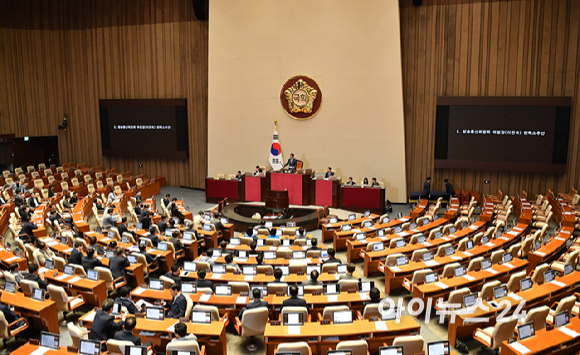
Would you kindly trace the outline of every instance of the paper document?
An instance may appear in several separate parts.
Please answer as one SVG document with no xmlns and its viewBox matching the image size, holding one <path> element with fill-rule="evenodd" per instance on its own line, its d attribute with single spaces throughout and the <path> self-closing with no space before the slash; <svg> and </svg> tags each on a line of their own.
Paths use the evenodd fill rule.
<svg viewBox="0 0 580 355">
<path fill-rule="evenodd" d="M 395 266 L 392 266 L 390 267 L 391 271 L 396 272 L 400 272 L 401 270 L 400 268 Z"/>
<path fill-rule="evenodd" d="M 19 257 L 17 256 L 16 256 L 6 259 L 6 262 L 11 262 L 19 259 Z"/>
<path fill-rule="evenodd" d="M 327 299 L 328 297 L 327 302 L 331 303 L 332 302 L 338 302 L 338 296 L 336 295 L 329 295 L 328 294 Z"/>
<path fill-rule="evenodd" d="M 503 266 L 505 266 L 511 269 L 515 268 L 515 266 L 510 264 L 511 263 L 504 263 Z"/>
<path fill-rule="evenodd" d="M 477 226 L 473 225 L 472 224 L 469 228 L 473 230 L 477 230 L 479 228 Z"/>
<path fill-rule="evenodd" d="M 448 287 L 448 286 L 441 282 L 436 282 L 435 285 L 440 288 L 443 289 L 447 289 Z"/>
<path fill-rule="evenodd" d="M 212 279 L 220 279 L 221 275 L 222 274 L 211 274 L 213 275 L 209 278 Z"/>
<path fill-rule="evenodd" d="M 564 326 L 560 327 L 555 329 L 557 329 L 561 332 L 573 338 L 580 336 L 580 333 L 577 332 Z"/>
<path fill-rule="evenodd" d="M 399 218 L 398 220 L 402 222 L 406 222 L 410 219 L 404 218 Z"/>
<path fill-rule="evenodd" d="M 375 321 L 375 324 L 376 330 L 386 331 L 388 330 L 387 325 L 385 321 Z"/>
<path fill-rule="evenodd" d="M 526 354 L 530 352 L 531 350 L 526 347 L 525 346 L 518 342 L 514 342 L 510 344 L 507 344 L 521 354 Z"/>
<path fill-rule="evenodd" d="M 566 239 L 558 237 L 553 238 L 560 241 L 565 241 Z"/>
<path fill-rule="evenodd" d="M 490 242 L 489 242 L 485 244 L 485 245 L 489 247 L 493 247 L 496 245 L 494 243 Z"/>
<path fill-rule="evenodd" d="M 476 278 L 470 275 L 465 275 L 463 276 L 466 280 L 470 281 L 474 281 Z"/>
<path fill-rule="evenodd" d="M 253 281 L 254 277 L 255 276 L 245 276 L 244 279 L 244 281 Z"/>
<path fill-rule="evenodd" d="M 45 243 L 50 247 L 60 244 L 56 241 L 51 241 L 53 242 Z"/>
<path fill-rule="evenodd" d="M 463 259 L 459 256 L 451 256 L 449 257 L 453 260 L 461 260 Z"/>
<path fill-rule="evenodd" d="M 54 279 L 61 281 L 62 281 L 68 278 L 69 276 L 70 275 L 63 274 L 59 276 Z"/>
<path fill-rule="evenodd" d="M 96 314 L 96 313 L 97 312 L 93 311 L 91 312 L 81 320 L 86 321 L 91 321 L 91 322 L 93 321 Z"/>
<path fill-rule="evenodd" d="M 174 332 L 174 328 L 175 324 L 179 323 L 177 322 L 173 324 L 166 329 L 166 331 L 170 332 Z"/>
<path fill-rule="evenodd" d="M 211 295 L 209 294 L 203 294 L 199 299 L 198 301 L 201 302 L 208 302 L 210 299 Z"/>
<path fill-rule="evenodd" d="M 509 231 L 511 232 L 508 232 L 506 233 L 514 236 L 517 236 L 518 234 L 518 232 L 514 231 Z"/>
<path fill-rule="evenodd" d="M 289 336 L 290 335 L 300 335 L 300 326 L 289 326 L 287 328 Z"/>
<path fill-rule="evenodd" d="M 246 304 L 247 302 L 247 296 L 238 296 L 236 299 L 236 304 Z"/>
<path fill-rule="evenodd" d="M 67 280 L 67 282 L 72 283 L 74 283 L 81 280 L 81 278 L 79 277 L 74 277 L 69 280 Z"/>
<path fill-rule="evenodd" d="M 132 294 L 139 295 L 146 291 L 148 289 L 141 287 L 138 288 L 131 293 L 134 293 Z"/>
<path fill-rule="evenodd" d="M 520 301 L 524 298 L 520 296 L 513 293 L 509 293 L 508 296 L 509 297 L 516 301 Z"/>
<path fill-rule="evenodd" d="M 545 256 L 546 254 L 547 253 L 537 251 L 535 252 L 534 253 L 541 256 Z"/>
<path fill-rule="evenodd" d="M 363 300 L 370 300 L 370 296 L 366 293 L 359 293 L 359 295 L 362 301 Z"/>
<path fill-rule="evenodd" d="M 468 256 L 473 256 L 473 254 L 469 252 L 465 251 L 462 252 L 462 253 Z"/>
<path fill-rule="evenodd" d="M 491 268 L 484 270 L 494 275 L 499 273 L 498 271 Z"/>
<path fill-rule="evenodd" d="M 554 281 L 550 281 L 550 283 L 560 287 L 565 287 L 566 285 L 567 284 L 559 281 L 553 280 Z"/>
</svg>

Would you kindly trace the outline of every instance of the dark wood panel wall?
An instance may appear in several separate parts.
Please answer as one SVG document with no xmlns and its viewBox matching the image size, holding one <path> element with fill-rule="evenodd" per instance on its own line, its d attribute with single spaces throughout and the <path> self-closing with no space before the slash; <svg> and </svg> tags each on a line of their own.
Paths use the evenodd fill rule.
<svg viewBox="0 0 580 355">
<path fill-rule="evenodd" d="M 120 171 L 130 170 L 135 174 L 146 173 L 149 177 L 166 176 L 169 185 L 203 188 L 207 170 L 208 22 L 197 21 L 190 0 L 58 0 L 52 1 L 30 0 L 22 1 L 0 0 L 0 133 L 13 133 L 17 136 L 40 136 L 59 135 L 60 162 L 86 162 L 90 165 L 101 165 L 105 168 L 115 167 Z M 143 99 L 147 98 L 186 98 L 188 102 L 189 160 L 157 159 L 125 159 L 101 157 L 98 99 Z M 66 114 L 70 124 L 67 132 L 58 131 L 57 126 Z"/>
<path fill-rule="evenodd" d="M 580 112 L 577 108 L 580 64 L 579 44 L 580 0 L 522 0 L 518 1 L 446 0 L 423 0 L 423 6 L 414 7 L 411 0 L 401 0 L 401 35 L 403 66 L 408 191 L 421 190 L 422 183 L 428 175 L 433 177 L 433 188 L 443 189 L 443 178 L 448 178 L 457 187 L 492 194 L 500 189 L 511 194 L 526 190 L 531 197 L 550 188 L 557 192 L 565 192 L 571 187 L 580 187 L 579 141 L 580 137 Z M 573 101 L 567 171 L 564 175 L 434 169 L 433 164 L 436 96 L 572 96 Z M 483 184 L 488 179 L 491 184 Z"/>
</svg>

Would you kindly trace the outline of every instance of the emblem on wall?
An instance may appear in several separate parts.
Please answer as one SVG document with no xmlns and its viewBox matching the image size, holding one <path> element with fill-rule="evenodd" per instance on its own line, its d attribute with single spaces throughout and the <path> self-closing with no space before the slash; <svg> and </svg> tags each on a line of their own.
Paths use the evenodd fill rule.
<svg viewBox="0 0 580 355">
<path fill-rule="evenodd" d="M 302 120 L 306 120 L 311 118 L 318 113 L 322 102 L 322 93 L 320 88 L 314 79 L 303 75 L 299 75 L 291 78 L 283 85 L 280 96 L 282 106 L 288 115 L 295 119 Z"/>
</svg>

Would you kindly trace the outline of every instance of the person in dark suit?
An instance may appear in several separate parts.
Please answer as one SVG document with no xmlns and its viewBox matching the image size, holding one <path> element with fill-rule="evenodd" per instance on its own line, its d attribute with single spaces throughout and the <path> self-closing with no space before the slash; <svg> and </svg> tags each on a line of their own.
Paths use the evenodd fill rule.
<svg viewBox="0 0 580 355">
<path fill-rule="evenodd" d="M 148 218 L 149 216 L 149 210 L 143 206 L 141 206 L 141 211 L 139 215 L 139 219 L 140 221 L 145 218 Z"/>
<path fill-rule="evenodd" d="M 148 264 L 154 263 L 157 262 L 157 257 L 155 257 L 151 255 L 146 252 L 147 248 L 148 247 L 144 244 L 140 244 L 139 247 L 139 251 L 135 253 L 139 254 L 144 255 Z"/>
<path fill-rule="evenodd" d="M 18 211 L 22 220 L 23 219 L 29 220 L 31 216 L 30 209 L 27 204 L 23 204 L 23 205 L 19 207 Z"/>
<path fill-rule="evenodd" d="M 237 179 L 239 181 L 243 180 L 242 179 L 242 175 L 241 171 L 238 171 L 235 177 L 235 179 Z"/>
<path fill-rule="evenodd" d="M 167 207 L 170 203 L 171 202 L 170 198 L 170 194 L 166 194 L 164 199 L 162 199 L 163 202 L 165 207 L 167 208 Z"/>
<path fill-rule="evenodd" d="M 114 303 L 113 299 L 107 298 L 102 304 L 102 309 L 97 309 L 89 334 L 89 340 L 105 341 L 114 337 L 115 333 L 123 328 L 123 320 L 115 322 L 115 317 L 110 314 L 112 311 Z M 103 343 L 102 349 L 106 347 L 105 343 Z"/>
<path fill-rule="evenodd" d="M 182 243 L 179 238 L 181 233 L 180 232 L 178 229 L 172 231 L 172 235 L 169 239 L 169 243 L 170 242 L 173 244 L 175 251 L 178 251 L 183 249 L 184 247 Z"/>
<path fill-rule="evenodd" d="M 133 344 L 137 346 L 141 345 L 141 339 L 137 336 L 132 333 L 132 332 L 136 325 L 136 318 L 133 316 L 126 318 L 123 325 L 125 329 L 117 331 L 114 335 L 114 339 L 119 340 L 129 341 L 133 343 Z"/>
<path fill-rule="evenodd" d="M 127 298 L 131 291 L 131 286 L 127 285 L 117 289 L 118 296 L 120 296 L 115 299 L 115 303 L 121 303 L 127 310 L 129 314 L 135 314 L 140 312 L 140 311 L 135 304 L 131 299 Z"/>
<path fill-rule="evenodd" d="M 332 168 L 330 166 L 329 168 L 328 166 L 327 171 L 325 174 L 325 179 L 330 178 L 328 177 L 334 176 L 334 172 L 332 172 Z"/>
<path fill-rule="evenodd" d="M 111 271 L 113 278 L 116 279 L 120 277 L 125 277 L 129 285 L 131 283 L 126 273 L 125 268 L 130 266 L 129 260 L 125 257 L 125 253 L 124 248 L 118 247 L 115 253 L 116 255 L 112 257 L 109 261 L 109 267 Z"/>
<path fill-rule="evenodd" d="M 377 179 L 373 177 L 372 180 L 371 187 L 380 187 L 380 185 L 377 181 Z"/>
<path fill-rule="evenodd" d="M 167 271 L 165 275 L 164 276 L 169 278 L 173 280 L 176 284 L 181 285 L 182 281 L 179 275 L 181 271 L 179 266 L 177 264 L 173 264 L 171 268 L 171 271 Z"/>
<path fill-rule="evenodd" d="M 327 264 L 334 263 L 342 264 L 342 262 L 340 259 L 336 258 L 335 257 L 335 252 L 334 248 L 329 248 L 327 251 L 329 257 L 325 262 L 324 260 L 323 264 Z"/>
<path fill-rule="evenodd" d="M 262 307 L 268 307 L 268 302 L 261 299 L 261 293 L 260 289 L 256 289 L 258 288 L 252 290 L 253 302 L 247 304 L 247 306 L 241 309 L 239 313 L 240 320 L 242 316 L 244 311 L 248 309 L 254 309 Z"/>
<path fill-rule="evenodd" d="M 317 238 L 312 238 L 311 241 L 311 247 L 307 249 L 310 250 L 315 250 L 313 251 L 320 250 L 321 250 L 321 248 L 317 246 L 318 241 Z"/>
<path fill-rule="evenodd" d="M 82 257 L 82 265 L 85 271 L 92 270 L 96 267 L 98 267 L 103 266 L 103 265 L 99 259 L 94 257 L 95 250 L 91 247 L 89 247 L 87 251 L 87 255 Z"/>
<path fill-rule="evenodd" d="M 310 274 L 310 280 L 306 280 L 302 282 L 302 285 L 305 286 L 317 286 L 322 285 L 322 282 L 318 281 L 317 280 L 319 276 L 319 274 L 317 270 L 313 270 Z"/>
<path fill-rule="evenodd" d="M 113 209 L 111 208 L 109 208 L 107 209 L 102 221 L 102 226 L 105 227 L 113 227 L 115 226 L 115 222 L 113 217 L 111 214 L 113 213 Z"/>
<path fill-rule="evenodd" d="M 44 275 L 40 276 L 39 276 L 38 272 L 39 268 L 38 264 L 34 263 L 30 263 L 28 264 L 29 274 L 24 277 L 24 280 L 28 280 L 30 281 L 37 282 L 39 286 L 39 288 L 45 291 L 47 290 L 47 286 L 48 284 L 44 279 Z"/>
<path fill-rule="evenodd" d="M 50 221 L 53 227 L 54 225 L 55 227 L 56 223 L 62 224 L 61 221 L 61 220 L 57 214 L 56 208 L 55 210 L 54 208 L 50 210 L 49 222 Z"/>
<path fill-rule="evenodd" d="M 25 234 L 27 235 L 29 240 L 28 241 L 32 243 L 36 246 L 37 245 L 37 241 L 35 236 L 34 235 L 34 230 L 38 229 L 38 226 L 32 223 L 27 219 L 23 219 L 24 223 L 20 232 L 20 234 Z"/>
<path fill-rule="evenodd" d="M 74 192 L 73 190 L 72 195 L 69 199 L 68 202 L 71 207 L 74 207 L 78 202 L 78 194 L 75 190 Z"/>
<path fill-rule="evenodd" d="M 429 198 L 430 194 L 430 189 L 431 177 L 427 177 L 426 181 L 424 182 L 423 189 L 421 195 L 421 197 L 424 197 Z"/>
<path fill-rule="evenodd" d="M 98 244 L 97 239 L 95 236 L 90 236 L 89 239 L 89 247 L 93 249 L 94 249 L 98 256 L 99 255 L 104 255 L 105 253 L 105 251 L 103 247 Z"/>
<path fill-rule="evenodd" d="M 341 275 L 340 278 L 340 280 L 351 280 L 358 279 L 353 275 L 356 269 L 356 267 L 354 264 L 350 263 L 348 264 L 347 265 L 347 272 L 345 275 Z"/>
<path fill-rule="evenodd" d="M 283 301 L 282 308 L 280 309 L 282 309 L 287 306 L 298 307 L 304 307 L 307 309 L 309 309 L 307 302 L 304 299 L 298 298 L 298 288 L 296 285 L 292 285 L 291 287 L 290 285 L 290 295 L 291 297 Z"/>
<path fill-rule="evenodd" d="M 169 310 L 167 314 L 167 318 L 173 318 L 178 319 L 185 316 L 186 306 L 187 308 L 187 303 L 185 297 L 181 293 L 181 286 L 177 284 L 172 284 L 170 287 L 170 293 L 172 297 L 171 303 L 169 305 Z M 164 307 L 166 304 L 163 300 Z"/>
<path fill-rule="evenodd" d="M 128 230 L 128 224 L 127 217 L 122 217 L 121 223 L 117 226 L 118 231 L 120 236 L 122 237 L 123 235 L 123 233 L 128 233 L 133 235 L 133 233 Z"/>
<path fill-rule="evenodd" d="M 253 174 L 253 176 L 258 176 L 256 175 L 261 174 L 263 173 L 262 169 L 258 166 L 257 167 L 256 165 L 255 170 Z"/>
<path fill-rule="evenodd" d="M 77 241 L 75 241 L 73 245 L 73 250 L 72 250 L 68 260 L 70 264 L 71 263 L 78 265 L 82 265 L 82 260 L 83 256 L 82 252 L 83 248 L 83 244 Z"/>
<path fill-rule="evenodd" d="M 444 179 L 445 188 L 446 190 L 446 194 L 450 197 L 455 197 L 456 195 L 456 193 L 453 186 L 448 180 L 449 179 Z"/>
<path fill-rule="evenodd" d="M 345 184 L 345 185 L 350 186 L 356 185 L 356 183 L 353 179 L 352 177 L 349 177 L 348 181 Z"/>
<path fill-rule="evenodd" d="M 137 203 L 135 207 L 134 206 L 134 211 L 136 215 L 136 217 L 137 215 L 139 219 L 142 212 L 142 205 L 141 203 Z"/>
<path fill-rule="evenodd" d="M 137 191 L 136 195 L 135 196 L 136 205 L 140 205 L 142 200 L 142 196 L 141 191 Z"/>
<path fill-rule="evenodd" d="M 34 194 L 33 192 L 33 196 L 31 196 L 28 200 L 28 204 L 30 208 L 35 209 L 40 205 L 38 198 L 36 196 L 36 190 Z"/>
<path fill-rule="evenodd" d="M 153 226 L 149 228 L 149 233 L 147 236 L 151 241 L 154 247 L 158 247 L 157 246 L 160 240 L 158 235 L 157 230 L 154 226 Z"/>
<path fill-rule="evenodd" d="M 284 167 L 288 166 L 290 168 L 288 169 L 296 170 L 297 166 L 297 161 L 294 157 L 294 154 L 290 154 L 290 157 L 287 162 L 284 166 Z"/>
<path fill-rule="evenodd" d="M 20 284 L 20 283 L 23 278 L 23 276 L 20 270 L 19 264 L 16 262 L 11 262 L 9 265 L 10 275 L 11 273 L 14 277 L 17 283 Z"/>
<path fill-rule="evenodd" d="M 164 234 L 166 229 L 168 228 L 167 217 L 164 213 L 161 217 L 161 219 L 158 224 L 158 226 L 160 233 Z"/>
<path fill-rule="evenodd" d="M 205 280 L 206 274 L 206 270 L 202 269 L 197 271 L 198 281 L 197 279 L 196 284 L 197 288 L 211 288 L 213 292 L 214 286 L 211 280 Z"/>
</svg>

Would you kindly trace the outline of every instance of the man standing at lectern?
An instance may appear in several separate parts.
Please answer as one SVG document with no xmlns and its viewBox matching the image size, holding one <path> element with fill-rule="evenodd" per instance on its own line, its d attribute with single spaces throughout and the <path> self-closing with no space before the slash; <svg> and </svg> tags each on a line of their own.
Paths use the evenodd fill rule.
<svg viewBox="0 0 580 355">
<path fill-rule="evenodd" d="M 288 169 L 296 170 L 297 166 L 297 161 L 294 157 L 294 154 L 290 154 L 290 158 L 284 166 L 284 167 L 288 166 L 290 168 Z"/>
</svg>

